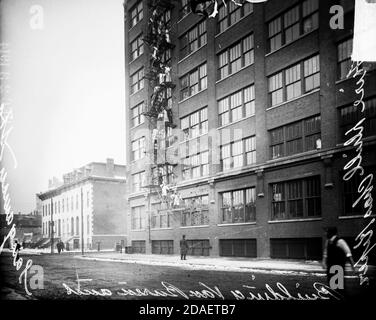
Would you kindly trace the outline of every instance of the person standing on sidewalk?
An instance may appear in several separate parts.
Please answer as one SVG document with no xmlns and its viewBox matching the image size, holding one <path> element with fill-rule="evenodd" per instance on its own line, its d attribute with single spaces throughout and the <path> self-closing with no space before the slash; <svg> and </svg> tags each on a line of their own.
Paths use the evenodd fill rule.
<svg viewBox="0 0 376 320">
<path fill-rule="evenodd" d="M 351 251 L 346 241 L 338 236 L 338 232 L 336 227 L 329 227 L 326 231 L 327 240 L 325 244 L 323 256 L 323 260 L 322 264 L 327 273 L 327 280 L 329 285 L 331 285 L 331 279 L 337 274 L 330 269 L 334 266 L 338 266 L 342 268 L 344 276 L 345 270 L 345 266 L 348 259 L 352 267 L 353 271 L 357 274 L 357 273 Z M 338 289 L 340 293 L 345 294 L 344 278 L 343 283 L 342 289 Z"/>
<path fill-rule="evenodd" d="M 185 239 L 185 235 L 183 235 L 181 240 L 180 241 L 180 248 L 181 256 L 181 260 L 186 260 L 186 255 L 189 248 L 187 240 Z"/>
<path fill-rule="evenodd" d="M 61 244 L 59 240 L 56 245 L 58 252 L 59 255 L 61 252 Z"/>
<path fill-rule="evenodd" d="M 16 253 L 15 261 L 17 262 L 19 259 L 19 253 L 21 249 L 21 245 L 19 244 L 17 240 L 15 240 L 15 249 L 14 249 Z"/>
</svg>

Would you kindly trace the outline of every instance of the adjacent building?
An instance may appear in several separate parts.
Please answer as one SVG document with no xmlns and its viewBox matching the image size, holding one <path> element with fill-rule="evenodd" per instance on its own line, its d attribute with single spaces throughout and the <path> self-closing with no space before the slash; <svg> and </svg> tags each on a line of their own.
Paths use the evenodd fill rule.
<svg viewBox="0 0 376 320">
<path fill-rule="evenodd" d="M 6 214 L 0 214 L 0 235 L 3 240 L 9 233 L 14 223 L 16 230 L 15 235 L 13 239 L 9 239 L 5 242 L 4 247 L 9 248 L 13 248 L 14 241 L 18 241 L 24 247 L 32 247 L 39 242 L 42 238 L 41 222 L 42 218 L 35 209 L 34 211 L 29 214 L 24 214 L 18 213 L 13 216 L 12 224 L 8 225 L 6 218 Z"/>
<path fill-rule="evenodd" d="M 374 64 L 363 64 L 368 71 L 365 77 L 364 94 L 365 110 L 363 114 L 353 104 L 358 98 L 355 93 L 356 79 L 345 79 L 351 63 L 354 11 L 354 1 L 339 1 L 344 9 L 344 29 L 330 29 L 330 1 L 306 0 L 269 1 L 258 4 L 245 3 L 238 7 L 230 0 L 225 7 L 221 0 L 216 18 L 205 18 L 190 12 L 190 0 L 168 1 L 129 0 L 124 2 L 127 128 L 127 233 L 134 252 L 160 254 L 178 254 L 179 241 L 184 233 L 191 244 L 190 255 L 320 259 L 322 254 L 324 227 L 336 225 L 341 235 L 353 243 L 355 237 L 368 223 L 363 217 L 365 210 L 360 206 L 352 207 L 360 181 L 357 177 L 347 182 L 343 180 L 344 166 L 356 153 L 345 145 L 345 132 L 365 116 L 363 138 L 362 163 L 367 173 L 376 173 L 376 73 Z"/>
<path fill-rule="evenodd" d="M 50 189 L 37 195 L 39 200 L 38 206 L 42 216 L 42 233 L 47 242 L 44 246 L 50 245 L 49 239 L 53 238 L 55 243 L 59 240 L 63 241 L 67 249 L 80 249 L 83 240 L 85 249 L 97 249 L 114 248 L 116 243 L 126 244 L 126 204 L 125 193 L 126 189 L 125 166 L 114 164 L 113 159 L 107 159 L 106 163 L 94 162 L 68 173 L 63 176 L 63 181 L 59 183 L 56 179 L 50 181 Z"/>
</svg>

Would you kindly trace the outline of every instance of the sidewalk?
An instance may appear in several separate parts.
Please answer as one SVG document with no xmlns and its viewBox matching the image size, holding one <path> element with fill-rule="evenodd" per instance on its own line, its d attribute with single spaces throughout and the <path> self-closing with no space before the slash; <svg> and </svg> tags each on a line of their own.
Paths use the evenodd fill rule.
<svg viewBox="0 0 376 320">
<path fill-rule="evenodd" d="M 176 255 L 156 255 L 115 253 L 100 253 L 89 253 L 84 256 L 77 256 L 74 258 L 97 261 L 110 261 L 124 263 L 132 263 L 148 265 L 164 266 L 179 267 L 184 269 L 197 270 L 229 271 L 238 272 L 246 272 L 284 274 L 309 275 L 316 276 L 326 276 L 325 272 L 318 261 L 304 261 L 286 260 L 246 258 L 208 257 L 188 256 L 186 260 L 180 260 L 180 256 Z"/>
<path fill-rule="evenodd" d="M 45 248 L 41 249 L 37 248 L 27 248 L 23 249 L 23 247 L 20 251 L 20 255 L 35 255 L 50 254 L 51 252 L 51 248 Z M 70 251 L 64 250 L 60 253 L 62 254 L 77 254 L 81 253 L 81 249 L 74 249 L 72 250 L 68 250 Z M 85 253 L 94 253 L 99 252 L 95 249 L 85 249 Z M 4 248 L 2 252 L 12 253 L 13 251 L 14 250 L 8 248 Z M 102 249 L 101 252 L 110 252 L 114 253 L 114 249 Z M 58 252 L 56 248 L 54 250 L 54 254 L 58 254 Z"/>
</svg>

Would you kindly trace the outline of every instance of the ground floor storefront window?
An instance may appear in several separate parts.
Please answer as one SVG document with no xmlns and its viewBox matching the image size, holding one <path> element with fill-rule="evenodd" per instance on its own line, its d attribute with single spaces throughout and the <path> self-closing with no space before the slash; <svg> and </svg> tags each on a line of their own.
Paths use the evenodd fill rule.
<svg viewBox="0 0 376 320">
<path fill-rule="evenodd" d="M 173 240 L 153 240 L 152 243 L 152 254 L 173 254 Z"/>
<path fill-rule="evenodd" d="M 256 239 L 220 239 L 219 242 L 220 252 L 220 256 L 233 257 L 257 257 L 257 244 Z"/>
<path fill-rule="evenodd" d="M 281 239 L 270 239 L 270 254 L 271 258 L 286 259 L 294 259 L 317 260 L 321 260 L 322 256 L 322 238 L 285 238 Z"/>
<path fill-rule="evenodd" d="M 187 240 L 189 248 L 188 253 L 188 255 L 205 256 L 209 256 L 210 243 L 209 240 Z"/>
<path fill-rule="evenodd" d="M 145 253 L 146 243 L 144 240 L 139 240 L 137 241 L 132 241 L 132 252 L 135 253 Z"/>
</svg>

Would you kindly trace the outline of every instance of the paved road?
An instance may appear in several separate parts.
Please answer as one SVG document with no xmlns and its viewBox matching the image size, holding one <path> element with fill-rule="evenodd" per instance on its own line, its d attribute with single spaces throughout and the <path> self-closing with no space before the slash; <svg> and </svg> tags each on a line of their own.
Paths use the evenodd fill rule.
<svg viewBox="0 0 376 320">
<path fill-rule="evenodd" d="M 75 299 L 170 299 L 189 300 L 196 299 L 205 300 L 215 298 L 233 299 L 245 297 L 249 299 L 257 297 L 274 297 L 273 292 L 281 297 L 286 297 L 288 292 L 295 297 L 308 295 L 312 297 L 317 291 L 314 287 L 315 282 L 325 283 L 325 278 L 311 275 L 307 276 L 288 275 L 241 272 L 231 272 L 200 270 L 184 270 L 180 268 L 142 265 L 114 262 L 104 262 L 78 259 L 69 254 L 59 255 L 44 255 L 22 256 L 24 260 L 23 266 L 18 272 L 13 265 L 11 255 L 3 253 L 0 257 L 1 279 L 2 294 L 9 298 L 17 296 L 25 297 L 24 283 L 19 284 L 18 279 L 25 265 L 27 259 L 33 259 L 33 264 L 43 266 L 44 276 L 44 289 L 30 290 L 30 280 L 32 275 L 28 275 L 28 287 L 34 299 L 62 299 L 66 300 Z M 358 296 L 361 292 L 356 279 L 347 279 L 347 287 L 351 289 L 351 296 Z M 80 291 L 78 291 L 77 276 L 80 280 Z M 334 298 L 331 294 L 321 294 L 324 296 Z M 316 287 L 321 291 L 321 286 Z M 278 289 L 277 283 L 281 284 Z"/>
</svg>

